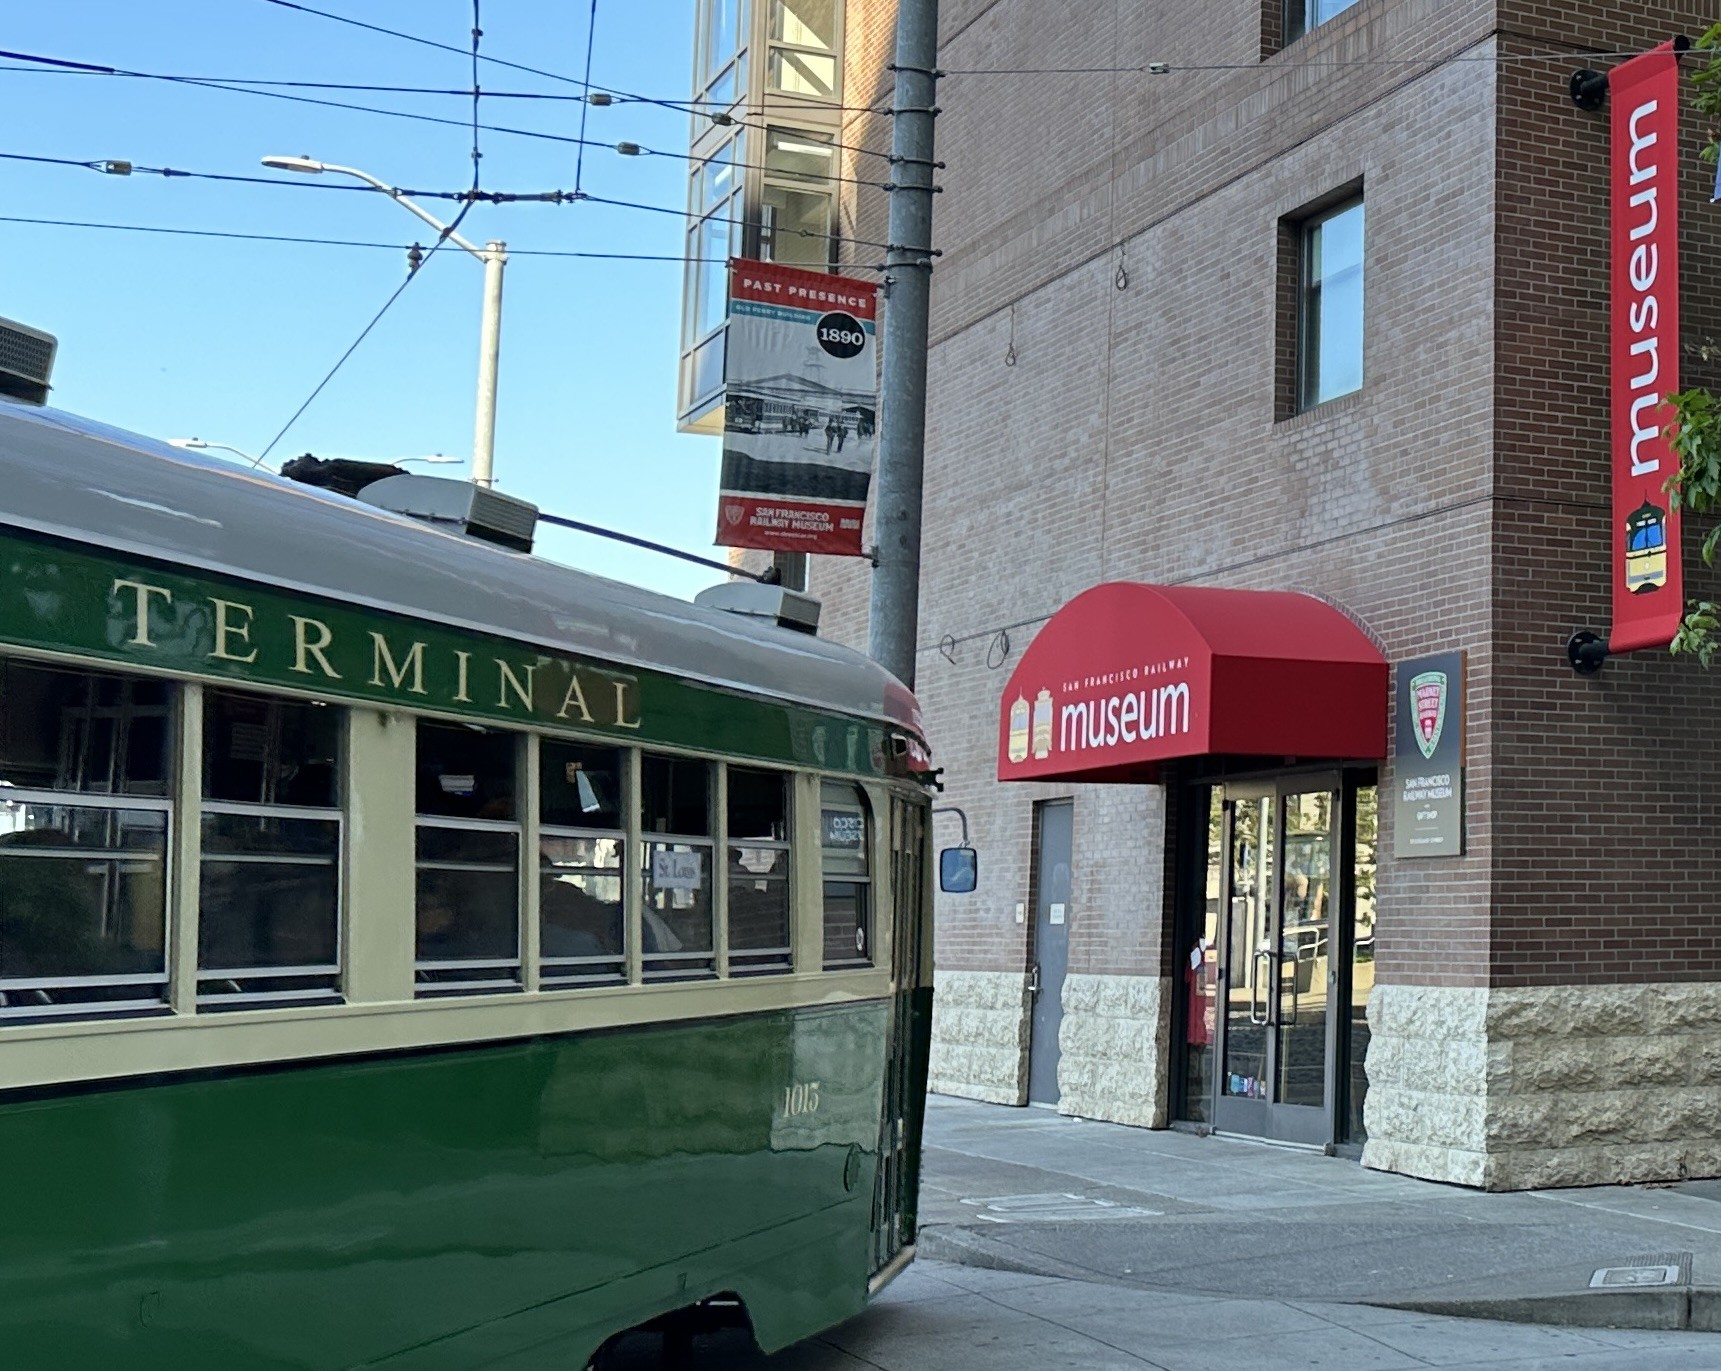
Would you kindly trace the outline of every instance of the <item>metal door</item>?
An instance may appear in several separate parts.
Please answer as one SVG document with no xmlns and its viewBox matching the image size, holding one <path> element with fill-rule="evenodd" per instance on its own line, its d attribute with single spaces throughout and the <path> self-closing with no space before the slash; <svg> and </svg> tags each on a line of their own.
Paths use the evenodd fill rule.
<svg viewBox="0 0 1721 1371">
<path fill-rule="evenodd" d="M 873 1273 L 887 1267 L 914 1238 L 917 1216 L 920 1141 L 924 1116 L 930 1024 L 930 994 L 921 983 L 925 969 L 928 896 L 926 865 L 928 812 L 925 803 L 894 799 L 891 804 L 892 916 L 892 1013 L 886 1066 L 873 1217 Z"/>
<path fill-rule="evenodd" d="M 1349 946 L 1348 927 L 1336 914 L 1348 905 L 1350 882 L 1341 878 L 1349 845 L 1339 843 L 1344 817 L 1337 777 L 1301 777 L 1261 786 L 1226 786 L 1221 863 L 1220 997 L 1214 1119 L 1217 1128 L 1300 1142 L 1323 1143 L 1334 1141 L 1339 968 Z"/>
<path fill-rule="evenodd" d="M 1073 805 L 1071 801 L 1040 803 L 1034 885 L 1036 891 L 1033 958 L 1030 974 L 1031 1022 L 1028 1095 L 1030 1103 L 1056 1104 L 1060 1096 L 1058 1082 L 1059 1036 L 1062 1014 L 1061 993 L 1067 969 L 1070 908 Z"/>
</svg>

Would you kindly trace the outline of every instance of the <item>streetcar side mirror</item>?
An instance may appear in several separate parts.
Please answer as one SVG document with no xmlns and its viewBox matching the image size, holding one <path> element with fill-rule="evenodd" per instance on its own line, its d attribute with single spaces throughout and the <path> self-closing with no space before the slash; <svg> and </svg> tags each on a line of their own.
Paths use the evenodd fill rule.
<svg viewBox="0 0 1721 1371">
<path fill-rule="evenodd" d="M 940 853 L 939 871 L 941 891 L 954 894 L 972 893 L 977 888 L 977 851 L 970 847 L 944 848 Z"/>
</svg>

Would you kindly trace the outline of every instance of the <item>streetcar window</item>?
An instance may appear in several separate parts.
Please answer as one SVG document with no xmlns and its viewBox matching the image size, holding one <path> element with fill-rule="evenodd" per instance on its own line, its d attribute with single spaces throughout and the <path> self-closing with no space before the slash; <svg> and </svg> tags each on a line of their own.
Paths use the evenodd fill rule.
<svg viewBox="0 0 1721 1371">
<path fill-rule="evenodd" d="M 823 966 L 828 970 L 872 965 L 872 905 L 870 871 L 870 811 L 864 794 L 859 787 L 850 783 L 826 781 L 821 786 L 820 836 L 822 855 L 823 901 Z"/>
<path fill-rule="evenodd" d="M 710 977 L 716 972 L 712 894 L 714 845 L 711 823 L 712 765 L 701 760 L 646 754 L 641 757 L 641 815 L 644 844 L 642 931 L 643 974 L 647 981 Z"/>
<path fill-rule="evenodd" d="M 519 871 L 521 832 L 516 808 L 517 735 L 473 726 L 447 726 L 420 721 L 417 734 L 418 810 L 416 841 L 416 982 L 419 996 L 501 991 L 520 988 Z"/>
<path fill-rule="evenodd" d="M 694 759 L 646 754 L 642 758 L 642 827 L 645 834 L 710 835 L 711 768 L 709 763 Z"/>
<path fill-rule="evenodd" d="M 202 843 L 198 932 L 198 1007 L 233 1008 L 337 1000 L 339 990 L 339 882 L 342 824 L 337 782 L 344 710 L 320 704 L 214 689 L 204 695 Z"/>
<path fill-rule="evenodd" d="M 730 767 L 727 772 L 727 893 L 729 966 L 732 976 L 762 974 L 792 970 L 789 864 L 788 777 L 782 773 Z"/>
<path fill-rule="evenodd" d="M 0 1019 L 158 1011 L 166 1006 L 168 978 L 166 956 L 170 692 L 164 682 L 113 674 L 59 670 L 16 661 L 0 661 Z"/>
<path fill-rule="evenodd" d="M 540 746 L 540 926 L 541 984 L 546 990 L 625 981 L 626 977 L 623 804 L 626 752 L 622 749 L 544 740 Z"/>
</svg>

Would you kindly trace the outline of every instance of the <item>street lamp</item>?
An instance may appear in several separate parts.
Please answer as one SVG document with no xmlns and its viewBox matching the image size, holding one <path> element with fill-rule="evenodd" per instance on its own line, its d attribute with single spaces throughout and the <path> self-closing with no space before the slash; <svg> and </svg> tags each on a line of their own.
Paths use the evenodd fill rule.
<svg viewBox="0 0 1721 1371">
<path fill-rule="evenodd" d="M 166 439 L 169 445 L 182 450 L 201 451 L 223 451 L 231 453 L 248 462 L 253 469 L 262 465 L 262 459 L 240 449 L 226 444 L 210 442 L 194 437 L 189 438 L 172 438 Z M 264 467 L 263 469 L 272 471 L 274 468 Z"/>
<path fill-rule="evenodd" d="M 465 462 L 466 458 L 436 455 L 419 455 L 400 457 L 370 458 L 331 457 L 323 459 L 330 461 L 349 461 L 398 466 L 403 466 L 413 463 L 436 464 L 459 464 Z"/>
<path fill-rule="evenodd" d="M 485 265 L 485 284 L 480 346 L 472 482 L 487 487 L 493 483 L 494 436 L 499 360 L 499 336 L 504 266 L 507 260 L 505 243 L 493 239 L 481 250 L 412 201 L 402 191 L 361 170 L 350 167 L 320 162 L 308 157 L 267 156 L 262 159 L 264 167 L 303 174 L 333 173 L 353 177 L 384 193 L 438 232 L 439 237 L 452 242 Z"/>
</svg>

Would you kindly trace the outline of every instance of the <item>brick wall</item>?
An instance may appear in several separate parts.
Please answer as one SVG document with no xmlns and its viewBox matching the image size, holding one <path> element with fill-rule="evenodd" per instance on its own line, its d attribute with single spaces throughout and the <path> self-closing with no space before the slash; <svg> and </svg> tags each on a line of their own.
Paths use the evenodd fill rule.
<svg viewBox="0 0 1721 1371">
<path fill-rule="evenodd" d="M 983 861 L 980 891 L 939 901 L 938 960 L 954 969 L 1020 969 L 1029 953 L 1013 908 L 1029 899 L 1032 802 L 1068 794 L 1076 799 L 1077 907 L 1104 911 L 1072 927 L 1072 972 L 1166 974 L 1163 794 L 1146 788 L 1001 785 L 992 780 L 998 691 L 1044 616 L 1096 581 L 1121 578 L 1308 590 L 1346 609 L 1395 660 L 1456 646 L 1469 651 L 1467 856 L 1393 862 L 1390 805 L 1382 805 L 1378 977 L 1400 985 L 1518 985 L 1721 977 L 1715 870 L 1686 856 L 1721 816 L 1707 761 L 1721 737 L 1714 685 L 1694 667 L 1642 653 L 1579 681 L 1564 663 L 1563 642 L 1579 626 L 1605 631 L 1607 617 L 1606 120 L 1570 104 L 1570 71 L 1705 26 L 1714 16 L 1666 4 L 1366 0 L 1278 55 L 1259 0 L 1111 0 L 1074 25 L 1060 9 L 1026 0 L 944 0 L 940 65 L 951 69 L 1238 64 L 1239 70 L 992 77 L 953 75 L 944 82 L 932 354 L 919 687 L 953 802 L 966 808 Z M 1363 392 L 1287 421 L 1274 406 L 1283 386 L 1280 217 L 1358 176 L 1368 202 L 1366 380 Z M 1721 220 L 1687 120 L 1682 238 L 1685 340 L 1721 337 Z M 813 578 L 832 636 L 865 645 L 867 568 L 819 558 Z M 888 99 L 889 22 L 864 22 L 867 101 Z M 859 196 L 847 210 L 856 237 L 884 239 L 885 196 Z M 885 147 L 889 120 L 855 113 L 849 139 Z M 1685 380 L 1721 383 L 1687 348 Z M 1712 574 L 1693 571 L 1693 591 L 1713 594 Z"/>
<path fill-rule="evenodd" d="M 1013 915 L 1030 893 L 1033 801 L 1074 796 L 1077 861 L 1071 971 L 1166 975 L 1172 963 L 1163 893 L 1165 795 L 1151 788 L 998 784 L 993 779 L 997 701 L 1010 667 L 1044 617 L 1096 581 L 1122 578 L 1308 590 L 1344 607 L 1396 658 L 1457 645 L 1470 651 L 1469 857 L 1435 863 L 1382 863 L 1379 975 L 1406 983 L 1475 984 L 1488 976 L 1492 797 L 1491 471 L 1494 73 L 1490 61 L 1441 62 L 1442 57 L 1490 55 L 1486 5 L 1369 0 L 1259 69 L 1152 76 L 949 77 L 941 94 L 941 181 L 927 464 L 927 542 L 917 683 L 953 802 L 966 808 L 983 865 L 979 892 L 939 899 L 938 962 L 953 969 L 1020 969 L 1029 932 Z M 1282 216 L 1361 176 L 1368 203 L 1367 381 L 1363 393 L 1284 422 L 1275 408 Z M 944 8 L 946 69 L 1254 62 L 1263 35 L 1259 5 L 1113 3 L 1080 26 L 1026 0 Z M 831 635 L 865 643 L 866 568 L 819 559 L 813 575 Z M 1393 63 L 1318 68 L 1291 62 L 1353 62 L 1390 53 Z M 854 221 L 882 225 L 881 209 L 862 202 Z"/>
<path fill-rule="evenodd" d="M 1496 462 L 1497 466 L 1495 622 L 1496 890 L 1491 976 L 1495 985 L 1711 979 L 1721 976 L 1721 917 L 1714 860 L 1689 854 L 1710 848 L 1719 806 L 1712 761 L 1721 738 L 1715 683 L 1692 664 L 1649 652 L 1612 660 L 1592 681 L 1576 678 L 1563 661 L 1562 642 L 1575 627 L 1607 632 L 1612 522 L 1608 458 L 1607 110 L 1587 114 L 1573 107 L 1566 89 L 1574 68 L 1611 66 L 1612 61 L 1574 58 L 1505 64 L 1499 78 Z M 1608 52 L 1640 51 L 1680 32 L 1696 35 L 1721 14 L 1715 7 L 1625 3 L 1568 6 L 1501 0 L 1504 52 L 1522 54 L 1586 47 Z M 1721 375 L 1693 354 L 1692 343 L 1721 334 L 1721 306 L 1712 287 L 1721 271 L 1721 213 L 1709 204 L 1713 173 L 1696 158 L 1707 133 L 1686 108 L 1682 131 L 1681 240 L 1684 383 L 1718 384 Z M 1714 580 L 1696 556 L 1699 533 L 1687 527 L 1686 561 L 1692 594 L 1713 596 Z"/>
</svg>

